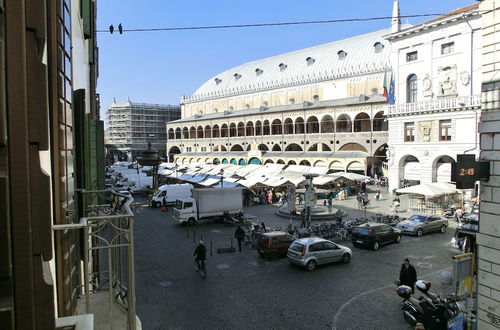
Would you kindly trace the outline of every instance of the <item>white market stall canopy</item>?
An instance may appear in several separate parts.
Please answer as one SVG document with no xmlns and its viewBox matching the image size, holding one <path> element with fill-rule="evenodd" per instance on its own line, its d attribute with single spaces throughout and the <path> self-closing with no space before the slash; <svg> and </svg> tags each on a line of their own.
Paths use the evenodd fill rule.
<svg viewBox="0 0 500 330">
<path fill-rule="evenodd" d="M 457 187 L 453 184 L 442 182 L 436 182 L 432 183 L 428 183 L 422 184 L 399 189 L 395 191 L 398 193 L 405 194 L 410 194 L 423 195 L 427 197 L 431 197 L 449 194 L 453 194 L 457 192 L 456 188 Z"/>
<path fill-rule="evenodd" d="M 244 166 L 229 164 L 197 164 L 177 164 L 175 168 L 168 164 L 158 173 L 166 176 L 188 182 L 195 183 L 205 186 L 209 186 L 220 185 L 221 176 L 223 176 L 224 186 L 241 185 L 249 188 L 256 185 L 263 185 L 271 187 L 276 187 L 284 185 L 299 185 L 305 181 L 304 174 L 318 174 L 318 176 L 313 178 L 314 185 L 324 185 L 341 178 L 352 180 L 363 180 L 370 177 L 348 172 L 340 172 L 329 174 L 325 174 L 329 171 L 329 167 L 319 166 L 314 167 L 302 165 L 268 164 L 263 165 L 251 164 Z"/>
</svg>

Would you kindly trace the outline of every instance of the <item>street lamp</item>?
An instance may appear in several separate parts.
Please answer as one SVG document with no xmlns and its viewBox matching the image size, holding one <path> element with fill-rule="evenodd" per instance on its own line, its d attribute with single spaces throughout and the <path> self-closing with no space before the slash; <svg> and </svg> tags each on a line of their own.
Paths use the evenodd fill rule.
<svg viewBox="0 0 500 330">
<path fill-rule="evenodd" d="M 158 183 L 158 168 L 159 164 L 164 160 L 159 157 L 158 156 L 158 151 L 151 148 L 151 144 L 152 143 L 148 142 L 148 149 L 142 151 L 142 155 L 141 157 L 137 157 L 137 162 L 142 166 L 152 166 L 153 168 L 153 189 L 157 189 Z"/>
<path fill-rule="evenodd" d="M 309 228 L 311 223 L 311 214 L 310 210 L 311 206 L 314 206 L 316 201 L 315 199 L 315 195 L 313 183 L 313 178 L 319 176 L 319 174 L 314 173 L 311 173 L 302 175 L 306 178 L 307 182 L 307 188 L 305 192 L 305 199 L 304 197 L 306 210 L 307 224 L 307 228 Z"/>
</svg>

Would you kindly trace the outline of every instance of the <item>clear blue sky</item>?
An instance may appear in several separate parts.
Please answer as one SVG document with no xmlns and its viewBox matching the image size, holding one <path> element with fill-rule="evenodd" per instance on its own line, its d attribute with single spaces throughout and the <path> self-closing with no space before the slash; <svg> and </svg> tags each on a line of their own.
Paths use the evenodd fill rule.
<svg viewBox="0 0 500 330">
<path fill-rule="evenodd" d="M 380 21 L 320 24 L 293 26 L 187 31 L 131 32 L 121 34 L 98 33 L 99 59 L 99 70 L 98 91 L 101 95 L 102 117 L 115 96 L 118 102 L 126 101 L 129 96 L 133 102 L 178 104 L 180 96 L 192 94 L 203 83 L 218 73 L 246 62 L 321 44 L 389 27 L 390 19 Z M 125 29 L 244 24 L 373 17 L 391 16 L 393 0 L 353 0 L 349 1 L 331 0 L 253 0 L 249 1 L 233 0 L 185 0 L 181 1 L 161 0 L 98 0 L 98 30 L 108 29 L 110 23 L 116 28 L 120 22 Z M 474 0 L 400 0 L 401 15 L 444 13 L 474 3 Z M 409 19 L 410 24 L 419 23 L 430 18 Z"/>
</svg>

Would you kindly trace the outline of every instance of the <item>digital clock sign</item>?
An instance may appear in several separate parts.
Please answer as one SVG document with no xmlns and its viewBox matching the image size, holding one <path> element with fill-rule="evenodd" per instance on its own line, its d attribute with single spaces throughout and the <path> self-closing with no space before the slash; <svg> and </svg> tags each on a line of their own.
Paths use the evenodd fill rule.
<svg viewBox="0 0 500 330">
<path fill-rule="evenodd" d="M 457 155 L 457 162 L 452 163 L 451 174 L 451 181 L 456 183 L 456 189 L 470 189 L 474 188 L 475 182 L 481 179 L 485 180 L 489 180 L 489 162 L 476 162 L 475 155 L 464 154 L 460 155 Z"/>
</svg>

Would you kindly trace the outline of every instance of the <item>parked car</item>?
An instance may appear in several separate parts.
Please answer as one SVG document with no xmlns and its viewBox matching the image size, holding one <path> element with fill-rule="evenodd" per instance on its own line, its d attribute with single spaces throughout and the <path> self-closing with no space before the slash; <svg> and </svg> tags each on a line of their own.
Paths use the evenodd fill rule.
<svg viewBox="0 0 500 330">
<path fill-rule="evenodd" d="M 402 233 L 416 235 L 420 237 L 425 233 L 430 232 L 440 232 L 445 233 L 448 226 L 448 220 L 444 219 L 437 215 L 414 215 L 396 225 L 396 228 L 400 229 Z"/>
<path fill-rule="evenodd" d="M 352 252 L 349 248 L 332 242 L 328 240 L 316 237 L 308 237 L 306 238 L 298 239 L 293 242 L 288 249 L 287 257 L 290 263 L 304 267 L 310 271 L 316 268 L 317 265 L 325 264 L 335 262 L 349 263 L 352 256 Z"/>
<path fill-rule="evenodd" d="M 390 226 L 385 224 L 377 223 L 366 223 L 356 227 L 355 228 L 352 233 L 352 242 L 355 247 L 363 246 L 371 248 L 378 250 L 380 246 L 386 244 L 394 242 L 399 243 L 401 239 L 401 231 Z"/>
<path fill-rule="evenodd" d="M 296 238 L 288 233 L 277 231 L 260 234 L 257 243 L 257 250 L 259 254 L 264 257 L 271 259 L 276 259 L 282 256 L 286 256 L 289 247 Z"/>
</svg>

